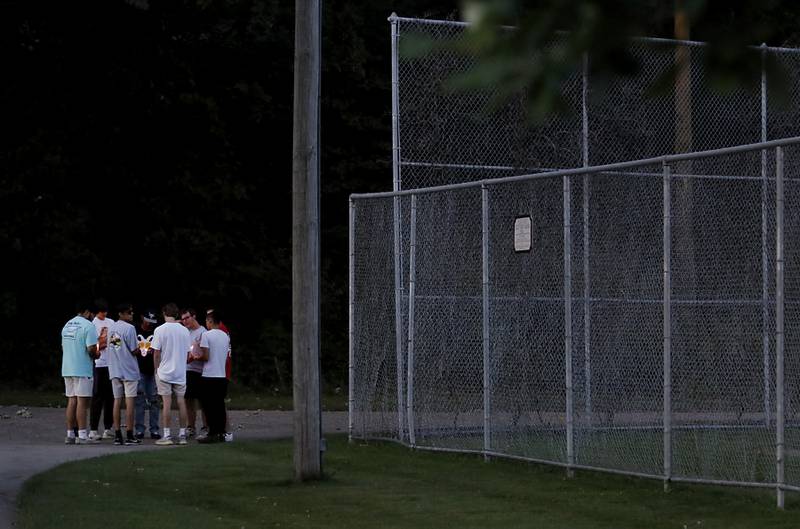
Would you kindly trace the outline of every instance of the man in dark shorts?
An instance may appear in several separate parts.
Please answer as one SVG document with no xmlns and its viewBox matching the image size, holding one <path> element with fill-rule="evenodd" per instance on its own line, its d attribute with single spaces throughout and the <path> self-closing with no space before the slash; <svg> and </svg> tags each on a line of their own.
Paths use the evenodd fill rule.
<svg viewBox="0 0 800 529">
<path fill-rule="evenodd" d="M 113 422 L 113 411 L 114 399 L 108 365 L 107 344 L 108 330 L 115 321 L 107 317 L 108 303 L 102 298 L 95 301 L 96 315 L 92 322 L 96 328 L 98 336 L 98 347 L 99 357 L 95 359 L 92 399 L 90 409 L 90 427 L 89 438 L 93 440 L 108 439 L 113 439 L 113 432 L 112 428 Z M 98 430 L 102 413 L 104 429 L 101 435 Z"/>
<path fill-rule="evenodd" d="M 181 311 L 181 323 L 189 330 L 192 343 L 192 349 L 189 357 L 187 361 L 186 374 L 187 385 L 186 392 L 184 397 L 186 401 L 188 421 L 187 426 L 187 437 L 190 438 L 196 436 L 196 425 L 197 407 L 201 397 L 200 393 L 201 387 L 204 362 L 198 360 L 202 355 L 200 348 L 200 342 L 202 335 L 206 332 L 206 328 L 199 324 L 196 318 L 197 314 L 195 310 L 191 308 L 186 308 Z"/>
</svg>

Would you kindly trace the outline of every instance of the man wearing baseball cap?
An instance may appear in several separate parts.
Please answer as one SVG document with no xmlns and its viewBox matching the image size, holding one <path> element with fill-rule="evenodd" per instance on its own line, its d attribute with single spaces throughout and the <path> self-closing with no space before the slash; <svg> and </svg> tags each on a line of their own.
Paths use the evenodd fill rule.
<svg viewBox="0 0 800 529">
<path fill-rule="evenodd" d="M 140 376 L 137 395 L 135 402 L 135 426 L 137 439 L 143 439 L 145 434 L 145 408 L 149 409 L 149 430 L 151 439 L 160 439 L 159 427 L 160 405 L 157 393 L 153 355 L 149 345 L 158 322 L 155 310 L 147 309 L 140 314 L 137 329 L 139 352 L 137 359 L 139 366 Z"/>
</svg>

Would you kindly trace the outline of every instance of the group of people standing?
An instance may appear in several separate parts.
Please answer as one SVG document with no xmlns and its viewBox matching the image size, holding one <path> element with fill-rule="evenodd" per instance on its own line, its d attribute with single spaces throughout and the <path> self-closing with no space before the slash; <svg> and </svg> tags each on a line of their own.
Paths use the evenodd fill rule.
<svg viewBox="0 0 800 529">
<path fill-rule="evenodd" d="M 117 320 L 110 319 L 107 303 L 98 299 L 92 303 L 84 301 L 77 304 L 77 313 L 62 329 L 62 372 L 67 400 L 66 421 L 67 431 L 66 444 L 91 444 L 112 438 L 117 445 L 141 443 L 145 435 L 145 410 L 149 408 L 149 432 L 156 445 L 187 444 L 189 438 L 196 436 L 200 443 L 231 441 L 225 406 L 230 368 L 230 337 L 218 310 L 209 309 L 205 315 L 205 327 L 197 321 L 197 312 L 190 308 L 180 310 L 173 302 L 163 306 L 160 326 L 155 312 L 148 310 L 138 317 L 138 325 L 134 326 L 135 313 L 131 303 L 117 305 Z M 172 435 L 171 416 L 173 394 L 179 411 L 179 429 L 177 437 Z M 196 431 L 198 402 L 201 407 L 207 434 Z M 126 437 L 122 436 L 121 411 L 123 400 L 126 408 Z M 102 434 L 98 432 L 101 413 L 105 429 Z M 87 407 L 90 415 L 88 430 L 86 422 Z M 156 395 L 161 397 L 160 406 Z"/>
</svg>

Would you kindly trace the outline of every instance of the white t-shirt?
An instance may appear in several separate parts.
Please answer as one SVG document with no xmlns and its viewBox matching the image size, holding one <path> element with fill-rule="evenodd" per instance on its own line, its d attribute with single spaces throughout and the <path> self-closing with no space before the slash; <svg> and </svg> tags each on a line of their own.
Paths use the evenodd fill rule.
<svg viewBox="0 0 800 529">
<path fill-rule="evenodd" d="M 202 334 L 206 332 L 206 327 L 200 326 L 195 329 L 189 331 L 193 350 L 195 346 L 195 342 L 199 342 L 202 336 Z M 204 366 L 204 362 L 200 360 L 194 360 L 187 364 L 187 371 L 193 371 L 198 373 L 202 373 Z M 195 352 L 199 355 L 201 352 L 198 345 Z"/>
<path fill-rule="evenodd" d="M 177 322 L 166 322 L 154 330 L 153 339 L 151 343 L 151 347 L 161 352 L 160 364 L 157 369 L 157 375 L 162 381 L 173 384 L 186 384 L 186 366 L 187 356 L 191 346 L 190 332 L 181 324 Z"/>
<path fill-rule="evenodd" d="M 225 378 L 226 375 L 225 368 L 226 361 L 230 350 L 230 339 L 227 333 L 218 329 L 212 329 L 203 334 L 201 339 L 200 346 L 209 348 L 209 359 L 204 364 L 202 376 L 210 378 Z"/>
<path fill-rule="evenodd" d="M 100 351 L 100 357 L 95 360 L 95 367 L 108 367 L 107 346 L 108 334 L 108 330 L 115 321 L 107 317 L 103 319 L 95 317 L 92 322 L 95 326 L 98 336 L 98 348 Z"/>
</svg>

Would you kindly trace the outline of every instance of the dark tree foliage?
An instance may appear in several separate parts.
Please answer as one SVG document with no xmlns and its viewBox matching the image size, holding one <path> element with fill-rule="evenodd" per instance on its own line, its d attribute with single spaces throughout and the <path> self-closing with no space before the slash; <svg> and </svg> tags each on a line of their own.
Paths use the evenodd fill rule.
<svg viewBox="0 0 800 529">
<path fill-rule="evenodd" d="M 282 0 L 195 0 L 52 2 L 14 0 L 0 2 L 0 52 L 4 74 L 0 92 L 2 122 L 0 142 L 0 240 L 5 264 L 0 294 L 0 314 L 6 322 L 0 345 L 4 368 L 0 378 L 26 384 L 59 384 L 61 355 L 59 333 L 77 298 L 87 296 L 132 301 L 139 310 L 173 301 L 198 308 L 224 307 L 233 338 L 235 379 L 254 386 L 290 385 L 292 67 L 294 38 L 293 2 Z M 394 10 L 438 17 L 452 15 L 455 5 L 429 10 L 422 1 L 374 2 L 325 2 L 324 23 L 322 224 L 323 294 L 323 373 L 327 383 L 340 385 L 346 380 L 347 334 L 347 196 L 350 192 L 390 188 L 389 14 Z"/>
<path fill-rule="evenodd" d="M 685 14 L 685 29 L 691 28 L 691 38 L 707 42 L 707 53 L 703 54 L 701 66 L 712 89 L 724 91 L 760 83 L 762 57 L 749 48 L 763 42 L 774 46 L 797 45 L 800 11 L 785 0 L 765 0 L 758 2 L 738 0 L 576 0 L 569 2 L 558 0 L 463 0 L 464 17 L 474 24 L 462 37 L 445 45 L 477 56 L 476 67 L 447 81 L 453 89 L 495 88 L 495 98 L 491 106 L 503 104 L 508 98 L 522 91 L 526 94 L 530 118 L 542 119 L 563 106 L 559 91 L 562 82 L 580 68 L 585 53 L 591 53 L 590 66 L 592 77 L 636 75 L 640 65 L 628 48 L 629 38 L 639 36 L 673 37 L 675 33 L 674 21 L 678 12 Z M 776 61 L 767 61 L 766 70 L 770 85 L 775 89 L 783 88 L 784 73 Z M 679 66 L 675 67 L 650 87 L 653 94 L 673 87 Z M 426 53 L 441 43 L 427 42 L 422 39 L 403 50 L 411 56 Z M 515 26 L 517 31 L 505 31 L 502 26 Z M 567 39 L 556 39 L 566 31 Z M 556 40 L 563 40 L 559 45 L 551 45 Z"/>
<path fill-rule="evenodd" d="M 60 327 L 72 315 L 75 298 L 95 296 L 157 308 L 169 301 L 198 308 L 223 307 L 233 336 L 235 379 L 251 386 L 290 386 L 290 283 L 293 2 L 289 0 L 110 0 L 70 3 L 33 0 L 0 0 L 0 58 L 4 76 L 0 89 L 0 239 L 4 266 L 0 294 L 2 379 L 27 384 L 60 384 Z M 323 375 L 328 384 L 342 385 L 346 381 L 347 333 L 347 194 L 356 191 L 386 190 L 391 186 L 389 14 L 441 18 L 459 17 L 457 1 L 407 0 L 333 0 L 324 2 L 322 100 L 322 261 Z M 705 32 L 712 35 L 716 15 L 722 27 L 741 27 L 740 20 L 754 21 L 754 38 L 763 30 L 792 41 L 795 17 L 771 4 L 702 1 Z M 646 33 L 670 36 L 669 9 L 639 10 L 643 23 L 624 22 L 624 27 L 642 27 Z M 548 29 L 571 29 L 565 2 L 530 2 L 547 10 L 558 4 Z M 597 7 L 603 14 L 604 2 L 581 1 L 580 6 Z M 613 28 L 614 16 L 605 16 L 602 23 Z"/>
</svg>

